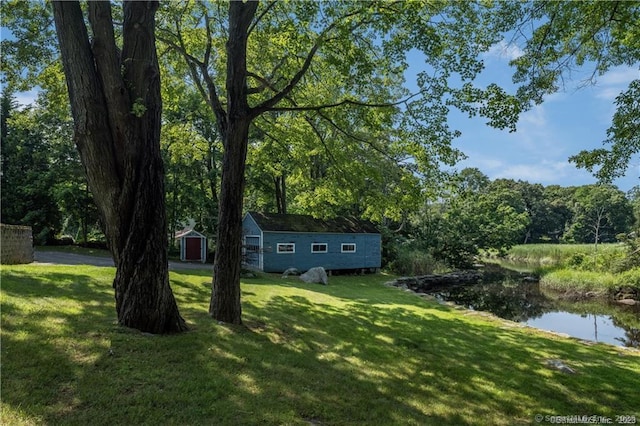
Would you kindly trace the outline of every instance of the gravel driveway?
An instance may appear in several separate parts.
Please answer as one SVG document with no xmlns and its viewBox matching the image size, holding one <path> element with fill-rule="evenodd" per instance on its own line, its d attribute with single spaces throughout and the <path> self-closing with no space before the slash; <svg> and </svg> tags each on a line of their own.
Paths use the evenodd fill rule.
<svg viewBox="0 0 640 426">
<path fill-rule="evenodd" d="M 114 267 L 114 262 L 110 257 L 94 256 L 53 251 L 41 251 L 35 250 L 35 263 L 70 265 L 81 265 L 106 266 Z M 212 265 L 200 263 L 192 263 L 169 261 L 169 270 L 187 270 L 192 269 L 207 270 L 212 269 Z"/>
</svg>

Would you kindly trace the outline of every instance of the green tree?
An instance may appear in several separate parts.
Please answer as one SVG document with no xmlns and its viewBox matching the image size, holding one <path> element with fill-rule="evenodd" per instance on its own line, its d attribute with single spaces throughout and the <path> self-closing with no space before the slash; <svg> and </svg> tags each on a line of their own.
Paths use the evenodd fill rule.
<svg viewBox="0 0 640 426">
<path fill-rule="evenodd" d="M 455 180 L 456 194 L 474 194 L 483 193 L 487 191 L 491 183 L 489 178 L 477 168 L 466 168 L 456 174 Z"/>
<path fill-rule="evenodd" d="M 413 209 L 422 197 L 419 191 L 421 179 L 408 164 L 402 164 L 402 159 L 406 157 L 395 140 L 393 130 L 385 130 L 384 120 L 391 120 L 389 109 L 382 111 L 367 109 L 356 114 L 343 111 L 332 114 L 328 112 L 303 114 L 283 113 L 263 115 L 256 121 L 249 146 L 248 165 L 249 208 L 270 208 L 281 213 L 288 211 L 310 214 L 320 218 L 338 215 L 350 215 L 364 217 L 380 222 L 383 217 L 397 219 L 407 211 Z"/>
<path fill-rule="evenodd" d="M 35 109 L 28 108 L 16 110 L 12 95 L 4 91 L 1 100 L 2 132 L 1 139 L 2 167 L 1 216 L 4 223 L 18 224 L 32 226 L 35 244 L 52 243 L 62 226 L 62 216 L 55 196 L 54 187 L 57 180 L 56 171 L 52 164 L 53 148 Z"/>
<path fill-rule="evenodd" d="M 558 200 L 546 197 L 548 193 L 552 195 L 553 191 L 546 191 L 544 187 L 540 184 L 532 184 L 528 182 L 519 180 L 501 179 L 502 185 L 511 189 L 519 193 L 524 204 L 524 208 L 529 218 L 529 223 L 523 233 L 519 238 L 519 242 L 524 243 L 551 241 L 557 241 L 559 236 L 564 231 L 566 223 L 566 217 L 562 215 L 562 197 Z"/>
<path fill-rule="evenodd" d="M 586 185 L 576 189 L 573 199 L 573 218 L 566 237 L 576 242 L 584 243 L 593 242 L 596 248 L 599 243 L 606 242 L 615 242 L 617 234 L 629 232 L 633 223 L 633 208 L 623 192 L 611 185 Z"/>
<path fill-rule="evenodd" d="M 441 203 L 428 205 L 412 218 L 411 238 L 415 247 L 429 252 L 437 259 L 445 262 L 454 267 L 469 267 L 482 249 L 504 250 L 519 242 L 523 231 L 531 224 L 524 199 L 511 180 L 499 179 L 492 182 L 477 169 L 463 169 L 454 180 L 457 184 L 452 193 Z"/>
<path fill-rule="evenodd" d="M 221 154 L 222 149 L 220 140 L 209 108 L 187 82 L 175 80 L 175 76 L 167 76 L 168 82 L 163 85 L 164 110 L 163 114 L 164 122 L 161 143 L 166 172 L 167 213 L 169 219 L 170 235 L 188 221 L 193 220 L 197 229 L 213 241 L 216 231 Z"/>
<path fill-rule="evenodd" d="M 83 244 L 95 243 L 104 244 L 104 236 L 101 230 L 99 215 L 89 189 L 85 172 L 78 153 L 73 143 L 73 120 L 70 114 L 62 70 L 57 67 L 52 67 L 45 72 L 45 79 L 43 85 L 48 88 L 39 93 L 34 109 L 37 126 L 46 137 L 50 146 L 49 159 L 54 176 L 53 193 L 57 204 L 63 218 L 63 226 L 59 231 L 63 234 L 71 234 L 76 242 Z"/>
<path fill-rule="evenodd" d="M 273 112 L 307 112 L 340 111 L 344 114 L 356 114 L 366 108 L 390 108 L 404 103 L 404 111 L 396 125 L 398 132 L 396 143 L 404 143 L 404 151 L 425 179 L 437 177 L 439 163 L 452 164 L 460 154 L 449 145 L 456 133 L 445 124 L 450 104 L 472 113 L 489 115 L 491 124 L 500 127 L 512 126 L 519 111 L 519 104 L 495 84 L 483 89 L 473 87 L 471 82 L 483 66 L 477 55 L 499 40 L 504 26 L 485 6 L 473 3 L 387 2 L 343 2 L 317 3 L 305 2 L 230 2 L 227 10 L 210 3 L 185 4 L 170 3 L 165 6 L 160 37 L 166 45 L 182 54 L 189 67 L 191 77 L 213 111 L 224 148 L 217 245 L 210 313 L 219 320 L 236 323 L 242 322 L 239 284 L 243 201 L 247 152 L 251 124 L 261 115 Z M 399 84 L 407 65 L 404 54 L 413 48 L 425 53 L 426 70 L 417 77 L 420 94 L 409 98 Z M 312 87 L 326 87 L 329 97 L 317 96 Z M 463 82 L 462 87 L 447 84 L 453 76 Z"/>
<path fill-rule="evenodd" d="M 638 229 L 640 225 L 640 186 L 635 186 L 627 192 L 627 198 L 632 206 L 634 219 L 634 230 Z"/>
<path fill-rule="evenodd" d="M 544 188 L 543 195 L 545 207 L 542 214 L 541 231 L 544 238 L 554 242 L 561 242 L 564 238 L 564 234 L 569 226 L 573 216 L 571 201 L 576 188 L 572 187 L 565 188 L 558 185 L 551 185 Z"/>
</svg>

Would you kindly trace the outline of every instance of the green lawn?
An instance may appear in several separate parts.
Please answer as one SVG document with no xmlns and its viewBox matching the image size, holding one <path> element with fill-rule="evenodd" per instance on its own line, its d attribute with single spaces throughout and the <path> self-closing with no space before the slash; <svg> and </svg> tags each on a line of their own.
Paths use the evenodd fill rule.
<svg viewBox="0 0 640 426">
<path fill-rule="evenodd" d="M 640 420 L 640 352 L 600 344 L 592 345 L 524 328 L 512 323 L 436 303 L 382 284 L 389 276 L 330 277 L 330 286 L 310 285 L 269 275 L 242 281 L 244 327 L 218 324 L 207 315 L 211 281 L 207 271 L 171 272 L 172 285 L 182 313 L 192 330 L 184 334 L 165 336 L 147 335 L 117 326 L 111 285 L 114 268 L 31 265 L 2 267 L 2 424 L 153 425 L 319 425 L 532 424 L 536 415 L 634 415 Z M 577 373 L 564 374 L 547 366 L 548 359 L 561 359 Z"/>
</svg>

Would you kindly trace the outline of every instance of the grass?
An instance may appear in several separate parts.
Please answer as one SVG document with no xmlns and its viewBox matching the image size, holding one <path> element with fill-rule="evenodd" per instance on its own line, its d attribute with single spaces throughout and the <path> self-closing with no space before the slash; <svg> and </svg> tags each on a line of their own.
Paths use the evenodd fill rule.
<svg viewBox="0 0 640 426">
<path fill-rule="evenodd" d="M 624 244 L 599 244 L 597 252 L 592 244 L 532 244 L 515 246 L 510 249 L 504 259 L 498 262 L 508 268 L 523 268 L 533 272 L 540 277 L 541 285 L 545 288 L 564 293 L 571 297 L 583 295 L 589 292 L 593 296 L 612 297 L 623 288 L 631 288 L 635 293 L 640 294 L 640 268 L 624 270 L 626 248 Z"/>
<path fill-rule="evenodd" d="M 113 268 L 30 265 L 2 267 L 2 423 L 9 425 L 53 424 L 248 425 L 490 424 L 505 425 L 534 423 L 535 416 L 598 414 L 603 416 L 640 415 L 640 352 L 601 344 L 589 345 L 491 317 L 439 304 L 381 284 L 391 278 L 383 275 L 330 277 L 330 286 L 311 285 L 270 275 L 242 281 L 244 326 L 230 326 L 212 321 L 207 312 L 211 280 L 208 271 L 171 272 L 171 282 L 182 313 L 192 330 L 179 335 L 151 336 L 116 325 L 112 290 Z M 548 359 L 561 359 L 577 373 L 565 374 L 547 366 Z"/>
<path fill-rule="evenodd" d="M 544 266 L 557 265 L 562 263 L 574 256 L 581 254 L 596 255 L 605 257 L 620 253 L 624 250 L 624 245 L 619 243 L 611 244 L 599 244 L 596 252 L 593 244 L 530 244 L 513 246 L 508 252 L 506 257 L 509 261 L 537 266 Z"/>
<path fill-rule="evenodd" d="M 604 272 L 584 271 L 579 271 L 566 268 L 560 269 L 551 269 L 541 277 L 540 281 L 543 287 L 557 291 L 568 293 L 575 292 L 581 294 L 590 293 L 594 296 L 602 297 L 606 297 L 613 293 L 619 285 L 618 274 Z"/>
</svg>

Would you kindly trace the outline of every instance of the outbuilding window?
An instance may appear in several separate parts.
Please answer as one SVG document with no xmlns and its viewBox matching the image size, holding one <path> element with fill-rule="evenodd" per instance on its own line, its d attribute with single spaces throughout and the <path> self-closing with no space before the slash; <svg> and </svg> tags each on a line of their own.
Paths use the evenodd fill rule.
<svg viewBox="0 0 640 426">
<path fill-rule="evenodd" d="M 312 243 L 311 246 L 311 252 L 314 253 L 327 253 L 328 251 L 328 244 L 326 243 Z"/>
<path fill-rule="evenodd" d="M 355 253 L 356 251 L 356 244 L 354 243 L 342 243 L 341 246 L 341 252 L 344 253 Z"/>
<path fill-rule="evenodd" d="M 277 253 L 281 254 L 294 253 L 295 253 L 295 243 L 278 243 L 277 246 Z"/>
</svg>

